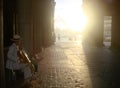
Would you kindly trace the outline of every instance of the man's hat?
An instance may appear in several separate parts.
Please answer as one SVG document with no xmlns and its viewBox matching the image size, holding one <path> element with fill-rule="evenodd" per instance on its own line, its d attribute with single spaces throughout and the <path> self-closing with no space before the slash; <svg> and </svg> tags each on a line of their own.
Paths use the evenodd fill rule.
<svg viewBox="0 0 120 88">
<path fill-rule="evenodd" d="M 15 34 L 11 40 L 14 41 L 19 41 L 21 39 L 19 35 Z"/>
</svg>

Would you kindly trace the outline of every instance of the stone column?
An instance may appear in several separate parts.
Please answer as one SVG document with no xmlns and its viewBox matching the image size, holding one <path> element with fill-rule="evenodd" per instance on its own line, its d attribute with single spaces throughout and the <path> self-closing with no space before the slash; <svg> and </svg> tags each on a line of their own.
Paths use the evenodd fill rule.
<svg viewBox="0 0 120 88">
<path fill-rule="evenodd" d="M 49 15 L 49 26 L 50 24 L 49 33 L 50 36 L 49 45 L 52 45 L 54 43 L 55 39 L 54 26 L 54 20 L 55 6 L 55 2 L 56 1 L 52 0 L 48 3 L 49 5 L 48 11 Z"/>
<path fill-rule="evenodd" d="M 120 8 L 119 10 L 120 6 L 120 2 L 116 1 L 115 1 L 113 5 L 114 9 L 113 7 L 112 20 L 112 38 L 111 42 L 112 40 L 111 47 L 114 48 L 120 49 Z"/>
<path fill-rule="evenodd" d="M 17 18 L 17 22 L 16 22 L 18 26 L 18 34 L 21 36 L 22 40 L 23 47 L 25 48 L 28 53 L 31 53 L 33 49 L 33 29 L 32 16 L 32 12 L 33 14 L 32 9 L 32 0 L 17 0 L 17 15 L 16 13 Z"/>
<path fill-rule="evenodd" d="M 54 27 L 54 10 L 55 4 L 54 0 L 45 0 L 41 2 L 44 4 L 44 11 L 42 12 L 44 15 L 43 27 L 44 27 L 43 33 L 44 35 L 43 34 L 44 38 L 44 46 L 47 47 L 51 45 L 53 41 Z"/>
<path fill-rule="evenodd" d="M 4 48 L 3 39 L 4 41 L 3 34 L 3 0 L 0 0 L 0 88 L 5 88 L 5 73 L 4 60 L 4 51 L 3 53 L 4 49 L 3 46 Z"/>
<path fill-rule="evenodd" d="M 103 19 L 104 15 L 104 14 L 102 10 L 103 10 L 102 6 L 102 2 L 93 0 L 92 1 L 86 0 L 84 0 L 83 4 L 83 8 L 88 19 L 88 22 L 86 27 L 84 31 L 84 35 L 83 33 L 84 37 L 83 35 L 84 41 L 86 41 L 86 43 L 89 43 L 94 45 L 99 46 L 103 45 L 103 37 L 104 23 L 104 17 Z"/>
<path fill-rule="evenodd" d="M 46 27 L 48 26 L 43 24 L 46 23 L 44 21 L 46 17 L 44 13 L 46 12 L 45 7 L 44 0 L 32 0 L 32 20 L 33 34 L 33 51 L 36 53 L 41 51 L 41 49 L 44 45 L 44 36 L 45 32 L 44 34 L 45 28 Z"/>
<path fill-rule="evenodd" d="M 10 46 L 12 42 L 11 41 L 10 39 L 13 37 L 13 20 L 14 6 L 14 0 L 4 0 L 3 11 L 4 17 L 4 21 L 3 26 L 4 24 L 3 28 L 4 26 L 4 37 L 5 37 L 4 41 L 4 45 L 8 47 L 9 46 Z"/>
<path fill-rule="evenodd" d="M 51 6 L 50 10 L 51 12 L 50 11 L 51 15 L 50 26 L 51 24 L 50 28 L 51 32 L 50 30 L 51 33 L 51 36 L 50 45 L 54 44 L 55 40 L 55 36 L 54 27 L 54 19 L 55 7 L 55 3 L 56 5 L 55 0 L 51 0 L 50 8 Z"/>
</svg>

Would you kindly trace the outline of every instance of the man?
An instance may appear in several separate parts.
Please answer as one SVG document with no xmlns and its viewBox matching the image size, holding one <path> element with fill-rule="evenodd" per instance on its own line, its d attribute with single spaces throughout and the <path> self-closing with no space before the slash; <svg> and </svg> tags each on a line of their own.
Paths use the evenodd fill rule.
<svg viewBox="0 0 120 88">
<path fill-rule="evenodd" d="M 14 34 L 13 39 L 10 39 L 14 42 L 13 43 L 9 48 L 7 55 L 7 57 L 6 68 L 12 70 L 20 70 L 24 73 L 24 77 L 25 81 L 31 80 L 30 79 L 32 75 L 31 70 L 28 64 L 26 63 L 20 63 L 20 56 L 19 58 L 18 53 L 20 45 L 20 41 L 21 39 L 19 35 L 15 35 Z"/>
</svg>

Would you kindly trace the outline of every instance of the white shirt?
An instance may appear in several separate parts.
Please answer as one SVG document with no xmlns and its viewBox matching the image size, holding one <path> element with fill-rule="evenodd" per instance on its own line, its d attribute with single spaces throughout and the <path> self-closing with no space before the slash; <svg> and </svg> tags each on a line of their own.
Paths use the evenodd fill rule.
<svg viewBox="0 0 120 88">
<path fill-rule="evenodd" d="M 21 69 L 24 73 L 24 78 L 26 79 L 32 76 L 30 66 L 29 68 L 28 64 L 20 63 L 18 61 L 19 58 L 17 54 L 18 48 L 14 42 L 9 48 L 7 55 L 6 69 L 7 68 L 13 70 L 17 70 Z"/>
<path fill-rule="evenodd" d="M 13 43 L 9 48 L 7 55 L 7 59 L 6 68 L 15 70 L 20 69 L 18 61 L 19 58 L 17 54 L 18 49 L 15 43 Z"/>
</svg>

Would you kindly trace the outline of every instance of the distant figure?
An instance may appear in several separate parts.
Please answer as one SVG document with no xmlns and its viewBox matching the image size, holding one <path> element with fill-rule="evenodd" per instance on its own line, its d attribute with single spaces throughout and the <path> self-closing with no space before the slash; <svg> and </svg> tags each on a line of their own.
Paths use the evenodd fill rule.
<svg viewBox="0 0 120 88">
<path fill-rule="evenodd" d="M 58 34 L 58 40 L 60 40 L 60 34 Z"/>
<path fill-rule="evenodd" d="M 25 81 L 26 82 L 30 81 L 32 74 L 32 70 L 31 67 L 32 69 L 32 64 L 31 64 L 27 62 L 26 63 L 26 59 L 25 61 L 24 58 L 28 58 L 26 57 L 28 56 L 23 54 L 25 53 L 20 50 L 22 49 L 20 41 L 21 39 L 19 35 L 13 35 L 15 36 L 11 39 L 13 42 L 11 46 L 10 46 L 8 51 L 7 56 L 6 68 L 12 70 L 12 71 L 15 70 L 20 70 L 24 73 L 24 77 Z"/>
</svg>

